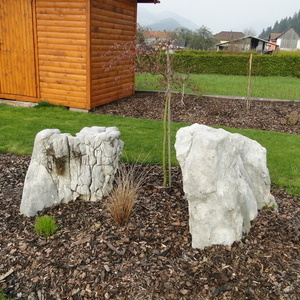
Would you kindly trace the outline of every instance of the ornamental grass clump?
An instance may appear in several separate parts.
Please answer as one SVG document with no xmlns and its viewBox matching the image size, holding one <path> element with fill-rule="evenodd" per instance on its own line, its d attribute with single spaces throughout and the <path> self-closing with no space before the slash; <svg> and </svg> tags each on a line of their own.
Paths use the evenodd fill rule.
<svg viewBox="0 0 300 300">
<path fill-rule="evenodd" d="M 110 194 L 107 201 L 107 208 L 112 217 L 115 222 L 121 226 L 125 225 L 129 220 L 132 215 L 135 203 L 138 197 L 139 190 L 145 178 L 145 172 L 140 169 L 136 164 L 131 165 L 127 164 L 120 164 L 116 178 L 115 184 L 114 188 Z"/>
<path fill-rule="evenodd" d="M 34 229 L 37 234 L 41 236 L 48 237 L 52 235 L 56 232 L 58 228 L 57 226 L 54 218 L 50 216 L 44 215 L 46 216 L 37 217 L 35 222 Z"/>
</svg>

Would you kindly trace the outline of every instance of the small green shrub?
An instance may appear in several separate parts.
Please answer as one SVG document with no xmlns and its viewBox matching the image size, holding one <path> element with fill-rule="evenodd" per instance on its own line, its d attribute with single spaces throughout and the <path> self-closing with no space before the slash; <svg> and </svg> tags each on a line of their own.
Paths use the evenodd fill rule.
<svg viewBox="0 0 300 300">
<path fill-rule="evenodd" d="M 11 298 L 6 297 L 6 296 L 2 290 L 0 288 L 0 300 L 8 300 Z"/>
<path fill-rule="evenodd" d="M 273 210 L 277 211 L 278 209 L 278 205 L 274 204 L 270 205 L 266 205 L 261 208 L 264 210 Z"/>
<path fill-rule="evenodd" d="M 5 296 L 1 290 L 0 291 L 0 300 L 5 300 L 6 299 Z"/>
<path fill-rule="evenodd" d="M 57 226 L 54 218 L 50 216 L 44 215 L 46 216 L 37 217 L 36 219 L 34 228 L 36 233 L 42 236 L 47 237 L 51 236 L 52 235 L 56 232 L 58 228 Z"/>
</svg>

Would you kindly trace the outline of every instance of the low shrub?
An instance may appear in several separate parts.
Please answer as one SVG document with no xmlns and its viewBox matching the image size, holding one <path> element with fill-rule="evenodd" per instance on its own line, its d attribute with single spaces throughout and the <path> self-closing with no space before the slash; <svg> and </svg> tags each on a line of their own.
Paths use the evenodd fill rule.
<svg viewBox="0 0 300 300">
<path fill-rule="evenodd" d="M 216 52 L 214 54 L 210 53 L 204 54 L 203 51 L 199 54 L 195 54 L 194 52 L 189 52 L 178 54 L 176 54 L 173 60 L 176 70 L 185 69 L 190 70 L 191 73 L 200 74 L 212 74 L 235 75 L 248 75 L 249 55 L 248 53 L 244 53 L 237 55 L 225 53 L 221 55 Z M 296 54 L 290 55 L 253 55 L 252 75 L 257 76 L 285 76 L 300 77 L 300 56 Z"/>
<path fill-rule="evenodd" d="M 288 51 L 279 51 L 281 50 L 277 51 L 272 55 L 277 56 L 300 56 L 300 50 Z"/>
<path fill-rule="evenodd" d="M 52 235 L 56 232 L 58 228 L 57 226 L 54 218 L 50 216 L 44 215 L 46 216 L 37 217 L 35 221 L 34 229 L 37 234 L 46 237 L 48 237 Z"/>
<path fill-rule="evenodd" d="M 228 51 L 224 50 L 220 51 L 210 50 L 212 51 L 202 50 L 177 50 L 176 53 L 176 55 L 214 55 L 212 56 L 221 55 L 247 55 L 249 56 L 251 54 L 255 55 L 259 55 L 257 52 L 253 51 L 243 51 L 245 52 L 239 51 Z"/>
</svg>

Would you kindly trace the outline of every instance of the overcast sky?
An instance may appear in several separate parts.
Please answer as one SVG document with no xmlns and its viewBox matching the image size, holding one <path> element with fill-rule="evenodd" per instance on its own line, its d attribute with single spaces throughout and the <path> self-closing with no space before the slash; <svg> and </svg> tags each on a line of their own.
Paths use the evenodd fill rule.
<svg viewBox="0 0 300 300">
<path fill-rule="evenodd" d="M 223 31 L 241 31 L 252 28 L 258 36 L 262 30 L 269 26 L 273 26 L 277 19 L 279 21 L 283 18 L 291 16 L 300 10 L 300 0 L 204 0 L 160 0 L 161 3 L 157 4 L 140 4 L 148 10 L 152 12 L 157 12 L 170 11 L 189 19 L 194 23 L 200 27 L 203 25 L 209 28 L 214 34 Z"/>
</svg>

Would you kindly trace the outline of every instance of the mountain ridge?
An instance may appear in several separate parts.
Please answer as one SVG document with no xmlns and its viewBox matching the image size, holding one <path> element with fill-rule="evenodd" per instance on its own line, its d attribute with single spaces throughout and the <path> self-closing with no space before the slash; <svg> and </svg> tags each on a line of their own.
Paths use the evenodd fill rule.
<svg viewBox="0 0 300 300">
<path fill-rule="evenodd" d="M 184 27 L 193 30 L 200 28 L 200 27 L 188 19 L 169 11 L 166 11 L 158 13 L 153 13 L 143 7 L 139 6 L 138 9 L 138 18 L 137 16 L 138 24 L 142 27 L 147 28 L 151 30 L 158 31 L 172 31 L 179 27 Z"/>
</svg>

